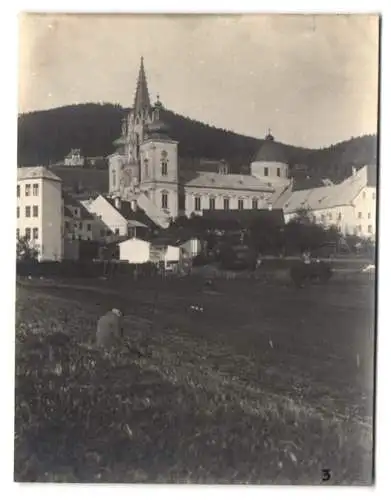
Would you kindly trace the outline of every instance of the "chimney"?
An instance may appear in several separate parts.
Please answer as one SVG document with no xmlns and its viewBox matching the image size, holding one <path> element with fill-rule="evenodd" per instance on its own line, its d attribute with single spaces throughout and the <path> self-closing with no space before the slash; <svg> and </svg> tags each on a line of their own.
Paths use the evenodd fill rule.
<svg viewBox="0 0 391 500">
<path fill-rule="evenodd" d="M 356 167 L 352 166 L 352 176 L 355 176 L 357 172 L 357 171 Z"/>
<path fill-rule="evenodd" d="M 121 201 L 120 197 L 116 196 L 114 199 L 115 208 L 119 210 L 121 209 Z"/>
<path fill-rule="evenodd" d="M 137 202 L 136 200 L 132 200 L 131 203 L 131 208 L 134 213 L 137 209 Z"/>
</svg>

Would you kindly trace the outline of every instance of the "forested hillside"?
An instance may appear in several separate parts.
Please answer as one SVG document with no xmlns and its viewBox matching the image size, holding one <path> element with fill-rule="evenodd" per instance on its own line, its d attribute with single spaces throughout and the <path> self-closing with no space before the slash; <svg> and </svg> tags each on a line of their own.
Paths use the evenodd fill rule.
<svg viewBox="0 0 391 500">
<path fill-rule="evenodd" d="M 18 126 L 18 165 L 50 164 L 61 161 L 71 148 L 80 148 L 84 156 L 104 156 L 113 152 L 112 142 L 120 135 L 121 120 L 128 110 L 118 105 L 88 103 L 19 115 Z M 177 114 L 168 110 L 163 110 L 162 117 L 170 126 L 172 137 L 179 141 L 179 156 L 184 157 L 207 158 L 219 160 L 225 158 L 233 172 L 245 171 L 264 140 L 237 134 L 231 131 L 216 128 Z M 300 148 L 284 144 L 291 164 L 305 164 L 308 168 L 306 174 L 314 178 L 327 177 L 333 180 L 344 178 L 351 170 L 352 165 L 359 167 L 366 164 L 376 164 L 377 137 L 373 135 L 354 138 L 320 150 Z"/>
</svg>

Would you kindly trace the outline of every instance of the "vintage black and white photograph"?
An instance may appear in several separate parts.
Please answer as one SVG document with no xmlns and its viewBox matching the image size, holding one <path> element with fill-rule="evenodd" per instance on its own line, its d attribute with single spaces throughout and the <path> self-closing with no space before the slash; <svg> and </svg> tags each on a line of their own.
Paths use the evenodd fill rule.
<svg viewBox="0 0 391 500">
<path fill-rule="evenodd" d="M 374 425 L 376 344 L 376 303 L 379 154 L 379 14 L 90 14 L 24 13 L 19 15 L 18 144 L 16 199 L 16 295 L 14 481 L 20 483 L 92 483 L 314 485 L 372 485 L 374 480 Z"/>
</svg>

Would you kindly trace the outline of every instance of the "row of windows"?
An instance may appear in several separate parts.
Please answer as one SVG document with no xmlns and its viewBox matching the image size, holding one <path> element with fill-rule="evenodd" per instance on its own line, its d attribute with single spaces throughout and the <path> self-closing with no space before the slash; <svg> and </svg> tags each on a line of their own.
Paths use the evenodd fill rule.
<svg viewBox="0 0 391 500">
<path fill-rule="evenodd" d="M 372 225 L 368 225 L 367 230 L 368 233 L 371 234 L 373 233 L 373 227 Z M 363 228 L 362 227 L 361 225 L 357 225 L 356 230 L 359 233 L 361 233 Z"/>
<path fill-rule="evenodd" d="M 332 212 L 328 212 L 327 214 L 327 218 L 330 220 L 334 219 L 333 218 L 333 216 Z M 324 222 L 326 221 L 326 214 L 321 214 L 320 217 L 321 221 Z M 340 211 L 337 215 L 337 219 L 338 221 L 342 220 L 342 214 Z M 362 220 L 363 216 L 362 212 L 358 212 L 358 218 Z M 371 219 L 371 214 L 369 211 L 366 218 Z M 316 220 L 316 216 L 314 216 L 315 221 Z"/>
<path fill-rule="evenodd" d="M 163 191 L 161 199 L 161 206 L 164 210 L 168 208 L 168 194 Z M 194 200 L 194 211 L 201 211 L 201 197 L 195 195 Z M 216 206 L 216 201 L 215 197 L 209 197 L 209 210 L 215 210 Z M 230 198 L 226 197 L 223 200 L 223 206 L 224 210 L 230 210 Z M 252 198 L 252 209 L 258 209 L 258 204 L 259 200 L 256 198 Z M 240 211 L 244 209 L 244 199 L 239 199 L 238 202 L 237 207 Z"/>
<path fill-rule="evenodd" d="M 25 216 L 26 218 L 30 218 L 32 212 L 32 217 L 38 217 L 38 206 L 36 205 L 32 206 L 26 206 L 25 209 Z M 20 207 L 17 207 L 17 218 L 20 218 Z M 32 207 L 32 211 L 31 209 Z"/>
<path fill-rule="evenodd" d="M 107 236 L 111 236 L 114 233 L 111 230 L 102 230 L 104 229 L 100 230 L 100 236 L 103 237 Z M 118 228 L 115 228 L 114 234 L 118 236 L 120 233 Z"/>
<path fill-rule="evenodd" d="M 110 236 L 114 234 L 118 236 L 120 232 L 119 228 L 115 228 L 114 232 L 109 229 L 108 230 L 102 229 L 100 231 L 100 235 L 101 237 Z M 82 229 L 82 223 L 78 224 L 75 224 L 75 228 L 79 228 Z M 91 224 L 87 224 L 87 231 L 91 231 Z M 67 229 L 71 229 L 68 222 L 66 222 L 65 225 Z M 80 236 L 79 234 L 78 239 L 82 239 L 82 238 L 81 234 Z M 75 235 L 73 235 L 73 239 L 77 239 Z M 91 239 L 88 235 L 85 239 Z"/>
<path fill-rule="evenodd" d="M 83 222 L 79 222 L 81 223 L 74 223 L 74 228 L 77 229 L 77 228 L 81 230 L 83 229 Z M 71 223 L 68 221 L 66 221 L 65 224 L 65 228 L 69 230 L 70 228 L 71 230 Z M 92 229 L 92 226 L 89 222 L 86 226 L 86 230 L 89 231 L 93 230 Z"/>
<path fill-rule="evenodd" d="M 375 200 L 376 198 L 376 194 L 374 191 L 372 194 L 372 199 Z M 366 193 L 367 192 L 363 191 L 363 196 L 362 196 L 364 200 L 366 197 Z"/>
<path fill-rule="evenodd" d="M 25 228 L 25 237 L 29 240 L 31 240 L 31 235 L 33 240 L 37 240 L 39 237 L 39 233 L 38 228 L 34 227 L 36 228 Z M 16 236 L 18 240 L 21 236 L 19 228 L 16 231 Z"/>
<path fill-rule="evenodd" d="M 361 216 L 363 216 L 362 212 L 358 212 L 358 217 L 359 219 L 364 218 Z M 368 219 L 371 219 L 371 213 L 368 213 Z"/>
<path fill-rule="evenodd" d="M 166 159 L 162 159 L 164 160 L 161 160 L 161 175 L 163 176 L 167 176 L 168 174 L 168 162 Z M 148 178 L 149 176 L 149 162 L 148 158 L 145 158 L 144 161 L 144 174 L 145 178 Z"/>
<path fill-rule="evenodd" d="M 194 198 L 194 207 L 195 211 L 200 211 L 201 209 L 201 197 L 197 196 L 195 197 Z M 223 206 L 224 210 L 230 210 L 230 198 L 226 197 L 223 200 Z M 216 205 L 216 201 L 214 197 L 210 197 L 209 200 L 209 208 L 210 210 L 214 210 Z M 244 199 L 238 199 L 237 208 L 239 210 L 243 210 L 244 208 Z M 252 209 L 258 209 L 258 201 L 260 201 L 256 198 L 252 198 Z"/>
<path fill-rule="evenodd" d="M 269 167 L 264 167 L 264 175 L 265 177 L 269 176 Z M 281 171 L 280 167 L 277 167 L 277 176 L 280 177 L 281 175 Z"/>
<path fill-rule="evenodd" d="M 161 175 L 163 176 L 167 176 L 168 174 L 168 164 L 167 160 L 162 160 L 161 163 Z M 146 157 L 144 160 L 144 177 L 147 178 L 149 177 L 149 161 Z M 114 169 L 112 172 L 112 182 L 114 187 L 115 187 L 117 183 L 116 172 Z"/>
<path fill-rule="evenodd" d="M 362 233 L 363 229 L 364 228 L 360 225 L 357 225 L 355 228 L 355 232 L 358 233 Z M 373 234 L 373 227 L 372 225 L 368 225 L 367 227 L 367 231 L 369 234 Z M 338 231 L 342 232 L 342 228 L 339 224 L 337 227 Z"/>
<path fill-rule="evenodd" d="M 33 184 L 25 184 L 25 196 L 30 196 L 31 194 L 31 185 L 32 187 L 32 195 L 34 196 L 38 196 L 39 194 L 39 184 L 35 183 Z M 17 184 L 17 198 L 20 198 L 21 194 L 20 184 Z"/>
<path fill-rule="evenodd" d="M 73 240 L 85 240 L 90 241 L 93 239 L 89 236 L 84 237 L 81 235 L 75 236 L 77 235 L 73 234 L 71 236 L 72 241 Z"/>
</svg>

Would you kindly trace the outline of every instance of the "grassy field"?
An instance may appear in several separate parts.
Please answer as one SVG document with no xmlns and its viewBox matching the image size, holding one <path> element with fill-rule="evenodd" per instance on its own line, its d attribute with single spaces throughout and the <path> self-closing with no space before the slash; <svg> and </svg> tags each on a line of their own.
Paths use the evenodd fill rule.
<svg viewBox="0 0 391 500">
<path fill-rule="evenodd" d="M 374 330 L 373 287 L 369 282 L 352 284 L 347 280 L 298 290 L 287 284 L 274 284 L 245 280 L 218 280 L 215 293 L 203 291 L 201 278 L 146 280 L 130 283 L 88 282 L 59 287 L 54 284 L 31 280 L 17 287 L 15 477 L 16 481 L 156 482 L 322 484 L 322 469 L 331 469 L 330 484 L 370 484 L 372 480 L 372 418 Z M 99 315 L 116 306 L 126 314 L 127 342 L 145 350 L 145 356 L 139 356 L 126 349 L 106 357 L 92 347 L 95 326 Z M 49 361 L 47 345 L 55 332 L 62 332 L 69 336 L 69 342 L 58 350 L 61 369 Z M 191 304 L 204 306 L 203 313 L 189 312 Z"/>
</svg>

